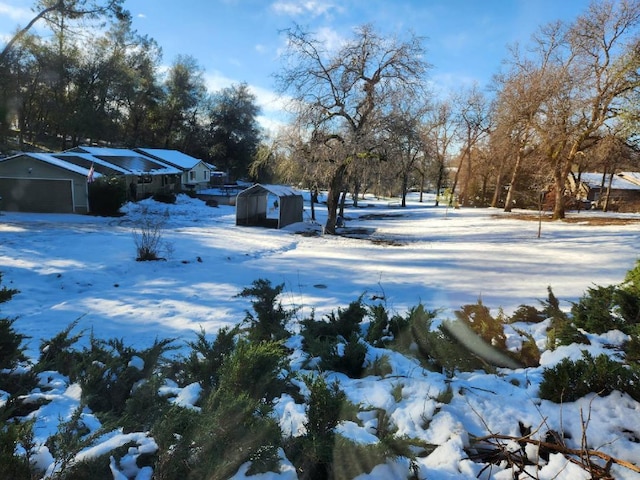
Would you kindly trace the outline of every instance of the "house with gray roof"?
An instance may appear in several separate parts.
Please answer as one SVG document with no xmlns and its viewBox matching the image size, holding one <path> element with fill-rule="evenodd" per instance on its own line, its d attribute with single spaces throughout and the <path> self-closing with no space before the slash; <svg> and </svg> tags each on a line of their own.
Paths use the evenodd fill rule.
<svg viewBox="0 0 640 480">
<path fill-rule="evenodd" d="M 69 213 L 88 213 L 90 208 L 88 198 L 88 176 L 95 180 L 104 177 L 122 177 L 128 186 L 129 200 L 136 200 L 158 192 L 178 192 L 182 190 L 183 169 L 163 161 L 157 156 L 152 156 L 133 150 L 126 149 L 80 146 L 63 152 L 49 153 L 32 153 L 26 152 L 0 159 L 0 195 L 2 199 L 1 208 L 6 210 L 19 211 Z"/>
<path fill-rule="evenodd" d="M 204 161 L 175 150 L 151 148 L 136 148 L 135 151 L 154 159 L 176 167 L 182 171 L 181 178 L 181 186 L 183 190 L 193 191 L 197 191 L 208 188 L 216 179 L 221 177 L 221 172 L 217 171 L 216 167 Z"/>
</svg>

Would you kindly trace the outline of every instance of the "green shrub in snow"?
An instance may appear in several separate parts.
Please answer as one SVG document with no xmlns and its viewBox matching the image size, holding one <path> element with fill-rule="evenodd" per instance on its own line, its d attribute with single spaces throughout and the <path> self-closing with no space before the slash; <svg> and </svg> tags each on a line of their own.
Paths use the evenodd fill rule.
<svg viewBox="0 0 640 480">
<path fill-rule="evenodd" d="M 575 361 L 565 358 L 555 366 L 551 368 L 545 368 L 543 372 L 543 380 L 540 386 L 540 397 L 557 403 L 574 401 L 590 393 L 596 393 L 600 395 L 607 395 L 616 390 L 627 393 L 636 400 L 640 401 L 640 371 L 636 369 L 631 369 L 625 365 L 612 359 L 603 353 L 595 358 L 587 352 L 583 350 L 583 357 Z"/>
<path fill-rule="evenodd" d="M 30 456 L 33 452 L 34 444 L 33 425 L 34 421 L 20 422 L 7 421 L 7 419 L 0 416 L 0 424 L 3 426 L 0 429 L 0 478 L 4 479 L 27 480 L 34 478 L 40 478 L 43 472 L 36 472 L 34 466 L 30 461 Z M 18 450 L 23 450 L 28 453 L 25 455 L 18 454 Z"/>
<path fill-rule="evenodd" d="M 235 348 L 235 339 L 239 333 L 239 327 L 230 328 L 226 327 L 219 330 L 217 335 L 213 341 L 207 340 L 206 333 L 203 329 L 198 333 L 196 341 L 187 343 L 191 350 L 186 358 L 180 358 L 172 364 L 172 368 L 175 372 L 174 376 L 180 385 L 184 386 L 191 383 L 198 382 L 206 395 L 219 384 L 220 369 L 225 359 Z"/>
<path fill-rule="evenodd" d="M 19 293 L 19 290 L 15 289 L 10 289 L 5 286 L 3 286 L 0 290 L 0 303 L 3 303 L 9 301 L 15 294 Z M 2 281 L 2 274 L 0 271 L 0 284 Z"/>
<path fill-rule="evenodd" d="M 251 303 L 254 313 L 246 312 L 245 322 L 249 324 L 249 340 L 256 341 L 282 340 L 291 336 L 286 329 L 286 325 L 295 313 L 295 310 L 285 310 L 278 299 L 284 287 L 284 283 L 273 287 L 270 281 L 265 279 L 258 279 L 252 283 L 252 286 L 244 289 L 236 296 L 240 297 L 253 299 Z"/>
<path fill-rule="evenodd" d="M 368 307 L 368 314 L 371 320 L 365 338 L 367 342 L 374 346 L 383 348 L 390 345 L 395 341 L 399 340 L 400 336 L 407 331 L 409 323 L 407 318 L 397 314 L 390 316 L 387 310 L 383 304 L 376 304 Z"/>
<path fill-rule="evenodd" d="M 49 371 L 55 371 L 69 377 L 73 381 L 78 378 L 83 360 L 83 356 L 80 351 L 74 348 L 83 335 L 83 331 L 77 334 L 71 335 L 72 330 L 77 326 L 79 320 L 76 320 L 63 330 L 50 339 L 42 340 L 39 347 L 39 359 L 33 369 L 38 372 Z"/>
<path fill-rule="evenodd" d="M 299 480 L 316 480 L 332 478 L 336 436 L 335 429 L 340 419 L 344 407 L 347 402 L 346 396 L 337 382 L 329 384 L 322 375 L 305 377 L 304 381 L 310 393 L 307 403 L 307 410 L 306 435 L 289 439 L 284 446 L 287 457 L 295 466 Z"/>
<path fill-rule="evenodd" d="M 615 313 L 616 308 L 615 293 L 618 287 L 614 286 L 603 287 L 599 286 L 588 288 L 586 293 L 582 296 L 580 300 L 572 305 L 571 312 L 572 318 L 575 326 L 591 333 L 600 334 L 616 329 L 624 329 L 624 320 Z"/>
<path fill-rule="evenodd" d="M 366 345 L 362 342 L 357 334 L 353 334 L 346 343 L 342 342 L 333 344 L 330 349 L 321 356 L 320 367 L 321 371 L 334 371 L 343 373 L 352 378 L 360 378 L 364 371 L 364 365 L 367 349 Z M 339 351 L 342 350 L 342 355 Z"/>
<path fill-rule="evenodd" d="M 490 310 L 483 304 L 480 298 L 476 304 L 470 304 L 462 306 L 461 309 L 454 312 L 458 320 L 463 321 L 487 343 L 499 349 L 506 350 L 506 336 L 504 332 L 504 318 L 500 315 L 495 318 L 490 314 Z"/>
<path fill-rule="evenodd" d="M 366 347 L 361 341 L 361 324 L 367 313 L 361 297 L 356 301 L 352 302 L 346 309 L 340 309 L 327 315 L 325 320 L 317 320 L 313 317 L 301 320 L 301 334 L 303 338 L 303 350 L 313 358 L 320 358 L 320 369 L 338 371 L 353 377 L 358 377 L 363 373 Z"/>
<path fill-rule="evenodd" d="M 543 312 L 532 306 L 526 305 L 520 305 L 514 312 L 509 319 L 509 323 L 523 322 L 526 323 L 539 323 L 547 319 L 546 315 Z"/>
<path fill-rule="evenodd" d="M 105 341 L 91 337 L 90 348 L 83 353 L 83 367 L 78 379 L 82 388 L 82 399 L 93 412 L 120 416 L 124 412 L 127 400 L 131 396 L 134 386 L 139 382 L 152 378 L 156 373 L 165 353 L 171 349 L 172 339 L 156 340 L 152 346 L 147 349 L 138 351 L 131 347 L 125 345 L 122 340 L 113 339 Z"/>
</svg>

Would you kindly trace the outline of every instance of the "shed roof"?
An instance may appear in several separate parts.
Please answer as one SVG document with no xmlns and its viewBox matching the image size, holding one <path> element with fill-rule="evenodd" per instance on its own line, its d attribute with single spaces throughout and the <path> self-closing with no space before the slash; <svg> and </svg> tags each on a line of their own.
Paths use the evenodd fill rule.
<svg viewBox="0 0 640 480">
<path fill-rule="evenodd" d="M 282 185 L 255 184 L 250 187 L 238 193 L 239 196 L 257 196 L 262 195 L 267 192 L 279 197 L 302 196 L 301 192 L 291 187 Z"/>
</svg>

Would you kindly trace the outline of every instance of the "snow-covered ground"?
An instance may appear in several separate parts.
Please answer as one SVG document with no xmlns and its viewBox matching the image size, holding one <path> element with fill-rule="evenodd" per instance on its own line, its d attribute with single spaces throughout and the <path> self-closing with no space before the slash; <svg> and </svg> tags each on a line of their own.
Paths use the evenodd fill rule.
<svg viewBox="0 0 640 480">
<path fill-rule="evenodd" d="M 537 221 L 518 220 L 495 209 L 453 209 L 412 200 L 406 209 L 370 197 L 347 211 L 346 236 L 301 235 L 302 231 L 321 229 L 308 221 L 279 230 L 236 226 L 233 206 L 208 207 L 200 201 L 181 195 L 173 206 L 147 200 L 123 207 L 124 216 L 118 218 L 3 212 L 0 216 L 0 269 L 3 285 L 21 291 L 0 308 L 3 317 L 18 317 L 13 328 L 30 337 L 27 354 L 35 357 L 40 340 L 51 338 L 77 319 L 76 332 L 84 330 L 100 338 L 118 338 L 137 348 L 146 348 L 159 338 L 176 338 L 179 345 L 193 340 L 201 328 L 212 335 L 220 328 L 243 320 L 248 300 L 235 296 L 256 279 L 268 279 L 275 285 L 284 284 L 283 305 L 297 307 L 301 318 L 315 310 L 316 319 L 359 298 L 383 298 L 388 308 L 401 314 L 420 303 L 429 309 L 441 309 L 441 318 L 453 318 L 453 311 L 480 298 L 495 314 L 500 306 L 509 314 L 522 304 L 538 306 L 550 286 L 567 310 L 590 286 L 618 284 L 640 256 L 640 223 L 594 226 L 585 223 L 543 222 L 539 239 Z M 470 435 L 502 434 L 517 435 L 518 422 L 571 432 L 578 443 L 581 437 L 580 411 L 592 411 L 588 434 L 591 447 L 601 448 L 616 457 L 637 462 L 640 458 L 640 404 L 617 392 L 605 398 L 588 398 L 561 406 L 536 398 L 542 368 L 505 371 L 493 376 L 481 372 L 462 374 L 451 379 L 420 369 L 414 361 L 392 354 L 394 374 L 387 379 L 369 377 L 358 380 L 337 376 L 349 398 L 355 403 L 387 409 L 400 432 L 440 446 L 420 463 L 422 479 L 475 478 L 482 467 L 467 460 L 463 448 Z M 42 438 L 79 403 L 79 391 L 54 374 L 48 381 L 57 400 L 40 409 L 37 433 Z M 135 229 L 148 220 L 162 222 L 163 262 L 136 262 Z M 554 456 L 538 474 L 539 478 L 587 478 L 582 470 Z M 304 410 L 287 397 L 278 402 L 284 430 L 297 431 L 304 421 Z M 140 449 L 153 448 L 153 440 L 141 434 L 134 440 L 114 432 L 96 447 L 139 440 Z M 543 367 L 557 363 L 564 356 L 579 357 L 579 349 L 573 345 L 543 354 Z M 597 353 L 625 339 L 619 334 L 593 339 L 590 352 Z M 340 425 L 341 434 L 365 441 L 372 436 L 366 428 L 353 424 Z M 395 471 L 407 467 L 390 463 L 361 478 L 395 478 Z M 448 404 L 438 404 L 438 398 L 450 385 L 454 397 Z M 493 469 L 492 478 L 510 478 L 510 472 Z M 626 470 L 617 469 L 618 478 L 640 478 Z M 324 223 L 325 206 L 315 207 L 319 222 Z M 295 478 L 294 470 L 284 468 L 279 478 Z M 44 450 L 40 461 L 47 466 L 51 460 Z M 536 337 L 544 348 L 544 332 L 541 328 Z M 402 401 L 393 399 L 401 383 Z M 577 218 L 603 214 L 583 211 Z M 139 471 L 140 479 L 151 472 Z"/>
</svg>

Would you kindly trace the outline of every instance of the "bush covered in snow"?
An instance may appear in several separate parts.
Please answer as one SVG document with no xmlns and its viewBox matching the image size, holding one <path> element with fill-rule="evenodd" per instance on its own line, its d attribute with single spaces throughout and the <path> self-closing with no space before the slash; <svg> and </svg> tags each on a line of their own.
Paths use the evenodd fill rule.
<svg viewBox="0 0 640 480">
<path fill-rule="evenodd" d="M 298 310 L 285 310 L 279 300 L 284 287 L 259 279 L 238 295 L 252 301 L 244 322 L 210 337 L 202 329 L 185 354 L 169 355 L 175 347 L 175 339 L 157 339 L 148 349 L 134 349 L 120 339 L 102 340 L 90 336 L 84 347 L 79 345 L 86 332 L 74 333 L 76 322 L 40 346 L 38 358 L 30 362 L 22 353 L 25 336 L 15 330 L 12 320 L 0 320 L 0 354 L 2 402 L 0 406 L 0 478 L 24 479 L 39 478 L 240 478 L 260 472 L 275 472 L 283 478 L 313 479 L 348 478 L 380 470 L 379 477 L 428 477 L 438 469 L 428 459 L 457 453 L 436 453 L 441 449 L 465 453 L 456 476 L 488 478 L 485 471 L 502 471 L 534 475 L 554 464 L 553 458 L 568 458 L 583 471 L 599 472 L 598 456 L 616 464 L 617 458 L 588 453 L 580 442 L 570 445 L 571 435 L 548 426 L 533 428 L 531 415 L 513 419 L 512 430 L 495 432 L 492 418 L 467 416 L 468 428 L 486 429 L 487 437 L 453 432 L 464 427 L 452 420 L 451 410 L 465 404 L 472 413 L 499 391 L 561 403 L 578 402 L 592 395 L 625 395 L 640 402 L 640 380 L 637 294 L 640 286 L 637 264 L 620 286 L 591 288 L 569 313 L 563 312 L 551 290 L 541 309 L 522 305 L 510 318 L 500 310 L 496 316 L 481 302 L 460 307 L 454 320 L 440 318 L 440 313 L 416 306 L 404 314 L 390 312 L 379 298 L 367 305 L 363 296 L 319 320 L 312 315 L 294 322 Z M 39 435 L 46 424 L 45 442 L 35 441 L 36 423 L 55 402 L 60 402 L 58 421 L 38 424 Z M 566 346 L 570 338 L 578 339 L 585 349 L 579 358 L 570 358 L 562 353 L 580 351 Z M 377 388 L 358 398 L 365 377 L 375 376 Z M 622 340 L 610 343 L 601 338 Z"/>
</svg>

